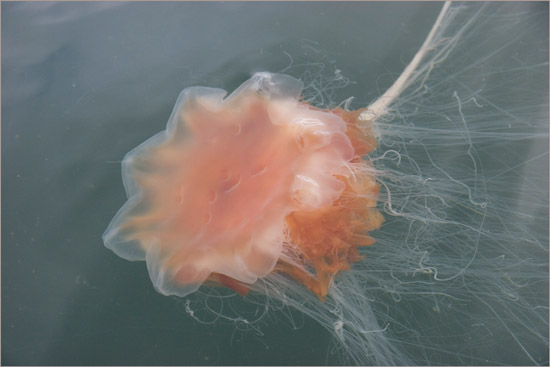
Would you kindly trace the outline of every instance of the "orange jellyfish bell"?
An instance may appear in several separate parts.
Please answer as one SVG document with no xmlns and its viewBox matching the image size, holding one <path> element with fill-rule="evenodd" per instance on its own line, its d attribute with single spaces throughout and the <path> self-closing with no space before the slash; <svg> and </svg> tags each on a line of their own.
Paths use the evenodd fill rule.
<svg viewBox="0 0 550 367">
<path fill-rule="evenodd" d="M 222 284 L 245 295 L 252 284 L 274 272 L 283 272 L 300 282 L 322 299 L 327 295 L 332 277 L 360 259 L 357 247 L 369 245 L 375 241 L 366 233 L 380 227 L 384 217 L 375 209 L 378 192 L 372 166 L 360 157 L 375 149 L 376 143 L 366 123 L 357 121 L 360 112 L 319 110 L 299 101 L 303 85 L 300 81 L 285 75 L 266 73 L 257 73 L 226 98 L 225 90 L 200 87 L 186 88 L 180 95 L 165 131 L 159 133 L 128 153 L 122 163 L 123 178 L 128 200 L 112 221 L 103 236 L 105 245 L 121 257 L 130 260 L 145 260 L 155 288 L 162 294 L 184 296 L 195 291 L 205 282 Z"/>
</svg>

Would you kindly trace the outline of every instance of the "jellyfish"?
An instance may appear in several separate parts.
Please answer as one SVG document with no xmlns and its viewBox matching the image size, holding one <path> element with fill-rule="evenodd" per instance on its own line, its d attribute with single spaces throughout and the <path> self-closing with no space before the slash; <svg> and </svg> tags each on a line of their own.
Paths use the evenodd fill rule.
<svg viewBox="0 0 550 367">
<path fill-rule="evenodd" d="M 130 199 L 113 220 L 104 237 L 106 246 L 122 257 L 131 260 L 145 260 L 155 288 L 162 294 L 184 296 L 195 291 L 204 283 L 219 283 L 246 295 L 254 282 L 273 272 L 283 273 L 300 282 L 321 299 L 326 298 L 332 277 L 361 259 L 356 247 L 371 245 L 375 241 L 367 233 L 380 227 L 384 217 L 375 209 L 378 189 L 370 164 L 361 157 L 375 148 L 376 143 L 368 125 L 357 122 L 361 111 L 325 111 L 300 102 L 301 82 L 289 76 L 258 72 L 226 98 L 224 90 L 198 87 L 187 88 L 181 94 L 165 131 L 132 150 L 123 160 L 124 183 Z"/>
<path fill-rule="evenodd" d="M 548 55 L 531 50 L 548 50 L 547 37 L 538 33 L 544 22 L 536 12 L 513 3 L 445 3 L 425 42 L 392 85 L 374 101 L 352 110 L 347 103 L 334 106 L 316 105 L 311 95 L 323 90 L 322 85 L 305 83 L 287 67 L 284 73 L 258 72 L 228 96 L 223 89 L 189 87 L 180 94 L 166 129 L 128 153 L 121 166 L 128 199 L 103 234 L 105 245 L 124 259 L 145 260 L 153 285 L 161 294 L 185 297 L 185 310 L 193 317 L 202 300 L 199 287 L 234 290 L 236 297 L 274 308 L 292 307 L 319 322 L 334 336 L 333 350 L 345 364 L 363 365 L 444 364 L 548 364 Z M 254 320 L 229 315 L 220 310 L 217 316 L 249 324 Z"/>
</svg>

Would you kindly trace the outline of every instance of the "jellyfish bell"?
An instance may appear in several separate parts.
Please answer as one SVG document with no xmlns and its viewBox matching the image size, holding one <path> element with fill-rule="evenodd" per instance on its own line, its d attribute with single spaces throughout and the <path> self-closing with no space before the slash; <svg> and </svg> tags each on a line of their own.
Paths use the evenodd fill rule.
<svg viewBox="0 0 550 367">
<path fill-rule="evenodd" d="M 156 135 L 127 154 L 123 161 L 124 184 L 129 198 L 110 224 L 103 237 L 106 246 L 127 260 L 145 260 L 155 288 L 162 294 L 184 296 L 195 291 L 203 284 L 221 284 L 245 295 L 256 281 L 274 272 L 285 274 L 303 285 L 321 299 L 326 297 L 333 277 L 361 258 L 356 247 L 369 245 L 375 242 L 367 233 L 380 227 L 384 218 L 375 208 L 379 188 L 368 162 L 361 157 L 375 148 L 375 142 L 366 123 L 358 124 L 359 112 L 321 110 L 299 101 L 303 83 L 289 76 L 262 72 L 254 75 L 224 100 L 225 90 L 197 87 L 185 89 L 179 97 L 165 132 Z"/>
</svg>

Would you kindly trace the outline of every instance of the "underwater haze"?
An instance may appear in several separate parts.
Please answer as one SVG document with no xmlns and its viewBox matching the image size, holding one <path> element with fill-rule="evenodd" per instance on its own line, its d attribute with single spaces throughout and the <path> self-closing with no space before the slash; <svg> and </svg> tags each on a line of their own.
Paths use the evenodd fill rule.
<svg viewBox="0 0 550 367">
<path fill-rule="evenodd" d="M 104 246 L 101 236 L 127 198 L 121 178 L 121 160 L 127 152 L 165 128 L 180 90 L 194 85 L 221 88 L 231 92 L 258 71 L 290 74 L 306 83 L 305 95 L 315 106 L 332 107 L 354 96 L 349 108 L 367 107 L 393 83 L 424 41 L 443 5 L 438 2 L 222 2 L 2 2 L 2 139 L 2 233 L 2 349 L 1 364 L 10 365 L 336 365 L 344 362 L 327 320 L 312 318 L 293 308 L 246 303 L 229 290 L 202 288 L 198 296 L 191 296 L 193 311 L 186 299 L 162 296 L 153 289 L 145 263 L 124 261 Z M 522 310 L 521 326 L 535 325 L 531 336 L 523 329 L 507 330 L 499 312 L 483 314 L 500 327 L 485 326 L 483 319 L 469 318 L 464 310 L 475 312 L 486 306 L 450 296 L 437 305 L 443 307 L 460 301 L 454 322 L 470 321 L 471 334 L 434 327 L 434 320 L 417 330 L 405 321 L 412 313 L 420 323 L 433 309 L 418 309 L 419 304 L 400 300 L 408 296 L 383 290 L 386 297 L 378 299 L 377 315 L 391 314 L 391 320 L 402 320 L 402 329 L 391 330 L 387 341 L 398 340 L 401 332 L 408 335 L 402 345 L 412 344 L 402 361 L 429 364 L 548 364 L 548 3 L 513 3 L 498 21 L 515 25 L 514 13 L 529 17 L 531 28 L 518 35 L 518 55 L 498 55 L 502 48 L 491 49 L 492 42 L 472 47 L 478 37 L 472 35 L 460 46 L 462 70 L 446 65 L 438 77 L 466 90 L 462 76 L 482 90 L 484 81 L 505 70 L 506 75 L 522 75 L 505 89 L 494 88 L 490 107 L 502 115 L 531 117 L 535 126 L 524 140 L 515 139 L 506 155 L 491 153 L 491 144 L 479 154 L 492 157 L 486 161 L 503 166 L 503 177 L 515 168 L 522 180 L 510 182 L 510 192 L 498 192 L 500 222 L 506 222 L 506 210 L 531 214 L 519 225 L 532 235 L 517 262 L 538 265 L 526 267 L 518 297 L 525 297 L 527 303 L 510 303 L 511 311 Z M 415 287 L 415 301 L 426 294 L 435 299 L 437 276 Z M 375 246 L 409 241 L 405 232 L 386 233 Z M 459 346 L 446 355 L 438 345 L 430 349 L 428 339 Z M 479 59 L 470 51 L 481 48 L 497 58 Z M 487 309 L 508 308 L 508 304 L 496 299 Z M 448 164 L 458 166 L 471 164 L 449 157 Z M 377 247 L 374 254 L 384 261 L 384 247 Z M 444 109 L 429 111 L 446 117 Z M 492 339 L 496 331 L 507 337 Z M 495 262 L 501 254 L 494 245 Z M 456 267 L 468 268 L 467 260 Z M 426 112 L 420 104 L 415 107 L 421 113 Z M 422 87 L 433 86 L 429 78 Z M 411 98 L 407 112 L 416 101 Z M 394 274 L 387 272 L 388 283 Z"/>
</svg>

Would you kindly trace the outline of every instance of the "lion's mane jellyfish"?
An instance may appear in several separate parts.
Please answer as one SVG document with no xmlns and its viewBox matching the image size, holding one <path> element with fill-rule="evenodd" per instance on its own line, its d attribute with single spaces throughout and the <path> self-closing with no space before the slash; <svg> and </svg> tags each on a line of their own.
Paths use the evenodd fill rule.
<svg viewBox="0 0 550 367">
<path fill-rule="evenodd" d="M 121 164 L 128 200 L 104 233 L 104 244 L 126 260 L 145 260 L 155 288 L 163 294 L 188 295 L 203 285 L 223 286 L 196 292 L 184 300 L 186 313 L 203 323 L 211 314 L 217 320 L 228 320 L 247 330 L 256 330 L 267 312 L 295 310 L 315 320 L 334 337 L 326 355 L 337 354 L 346 365 L 479 365 L 548 365 L 548 6 L 528 3 L 446 3 L 421 47 L 385 93 L 371 100 L 366 94 L 343 106 L 368 106 L 356 111 L 332 107 L 339 103 L 329 89 L 343 81 L 339 72 L 303 70 L 301 61 L 281 71 L 305 82 L 283 74 L 257 73 L 226 98 L 221 89 L 194 87 L 182 91 L 165 130 L 128 153 Z M 296 327 L 292 314 L 286 319 Z"/>
<path fill-rule="evenodd" d="M 165 131 L 151 138 L 127 154 L 122 163 L 124 183 L 129 199 L 113 220 L 104 235 L 105 245 L 126 260 L 146 260 L 154 287 L 163 294 L 184 296 L 196 290 L 205 282 L 224 285 L 246 295 L 253 283 L 273 272 L 285 274 L 298 281 L 322 300 L 326 297 L 333 277 L 361 259 L 356 247 L 370 245 L 375 242 L 367 233 L 380 227 L 384 217 L 375 209 L 379 187 L 369 163 L 362 158 L 376 147 L 376 142 L 367 124 L 356 124 L 361 111 L 321 110 L 299 101 L 303 83 L 291 77 L 263 72 L 256 74 L 225 99 L 226 92 L 220 89 L 197 87 L 188 88 L 181 93 Z"/>
</svg>

